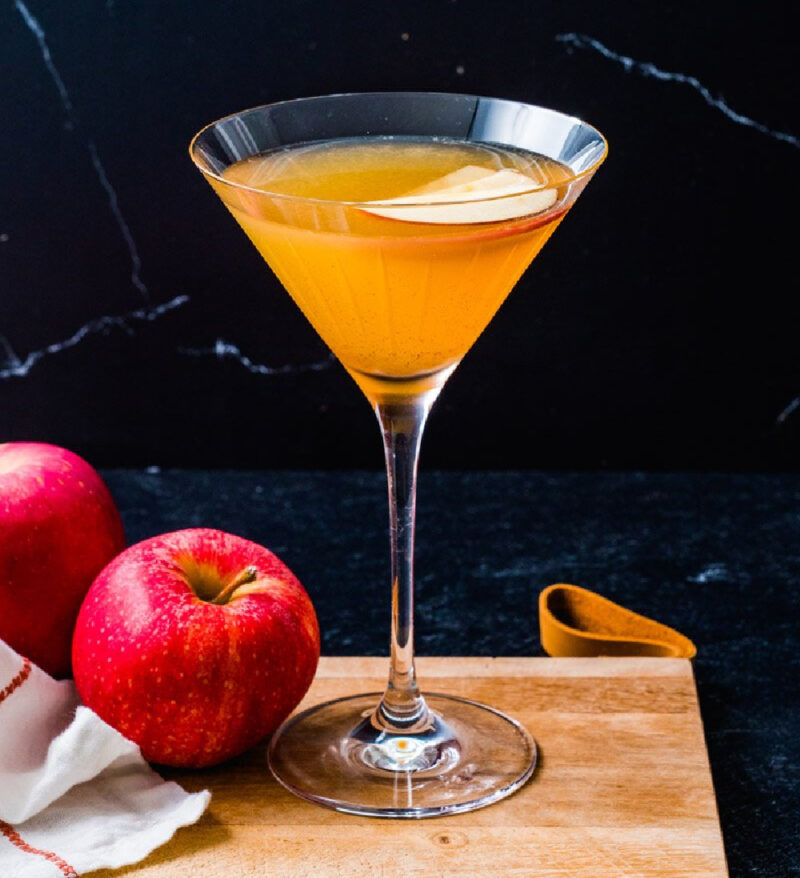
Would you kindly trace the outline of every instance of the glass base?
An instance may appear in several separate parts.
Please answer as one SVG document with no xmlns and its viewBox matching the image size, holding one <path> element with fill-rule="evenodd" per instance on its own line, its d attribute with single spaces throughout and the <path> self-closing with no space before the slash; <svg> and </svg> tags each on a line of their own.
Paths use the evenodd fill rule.
<svg viewBox="0 0 800 878">
<path fill-rule="evenodd" d="M 533 774 L 538 750 L 531 736 L 518 722 L 488 706 L 453 696 L 427 694 L 425 698 L 432 714 L 424 730 L 410 734 L 390 734 L 377 728 L 371 720 L 382 694 L 376 693 L 339 699 L 310 708 L 287 721 L 274 733 L 268 752 L 269 766 L 278 781 L 298 797 L 336 810 L 359 815 L 398 818 L 420 818 L 459 813 L 484 807 L 512 794 Z"/>
</svg>

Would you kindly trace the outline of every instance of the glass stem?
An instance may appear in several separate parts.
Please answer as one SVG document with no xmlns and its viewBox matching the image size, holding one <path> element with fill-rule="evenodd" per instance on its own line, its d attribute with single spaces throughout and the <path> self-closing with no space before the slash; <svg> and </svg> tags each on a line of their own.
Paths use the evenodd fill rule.
<svg viewBox="0 0 800 878">
<path fill-rule="evenodd" d="M 431 727 L 432 717 L 417 685 L 414 661 L 414 544 L 417 466 L 421 439 L 426 419 L 438 391 L 410 397 L 389 398 L 376 404 L 375 409 L 383 433 L 389 497 L 391 552 L 391 661 L 388 685 L 372 720 L 384 731 L 408 734 L 422 732 Z"/>
</svg>

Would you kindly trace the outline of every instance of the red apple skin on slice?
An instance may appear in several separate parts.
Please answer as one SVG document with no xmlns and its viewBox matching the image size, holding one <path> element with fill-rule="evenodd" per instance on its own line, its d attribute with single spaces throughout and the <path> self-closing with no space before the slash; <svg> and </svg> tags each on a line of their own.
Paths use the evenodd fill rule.
<svg viewBox="0 0 800 878">
<path fill-rule="evenodd" d="M 114 556 L 126 548 L 123 524 L 115 502 L 99 474 L 87 461 L 65 448 L 39 442 L 11 442 L 0 445 L 0 639 L 54 677 L 69 677 L 73 629 L 80 605 L 94 578 Z"/>
<path fill-rule="evenodd" d="M 295 708 L 312 682 L 319 658 L 320 638 L 317 618 L 308 594 L 289 568 L 269 550 L 244 538 L 202 527 L 161 535 L 132 546 L 105 568 L 91 587 L 80 610 L 73 645 L 75 680 L 83 702 L 140 747 L 145 758 L 155 763 L 196 768 L 219 763 L 245 751 L 274 730 Z"/>
</svg>

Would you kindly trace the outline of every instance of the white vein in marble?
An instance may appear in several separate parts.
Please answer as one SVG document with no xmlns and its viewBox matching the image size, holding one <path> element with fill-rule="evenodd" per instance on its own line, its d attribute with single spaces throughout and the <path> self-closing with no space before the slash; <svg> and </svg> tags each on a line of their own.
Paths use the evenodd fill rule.
<svg viewBox="0 0 800 878">
<path fill-rule="evenodd" d="M 695 574 L 688 576 L 688 580 L 695 583 L 702 584 L 714 582 L 723 582 L 731 579 L 731 575 L 725 564 L 721 563 L 711 563 Z"/>
<path fill-rule="evenodd" d="M 22 0 L 15 0 L 15 6 L 22 17 L 25 23 L 36 39 L 44 62 L 57 88 L 63 105 L 68 115 L 68 121 L 71 126 L 74 122 L 73 115 L 73 109 L 70 97 L 66 87 L 56 67 L 47 43 L 45 33 L 37 19 L 33 16 Z"/>
<path fill-rule="evenodd" d="M 255 362 L 241 351 L 239 347 L 223 339 L 217 339 L 213 347 L 205 348 L 178 348 L 179 352 L 185 355 L 195 357 L 214 357 L 219 360 L 231 359 L 237 362 L 251 373 L 261 375 L 277 375 L 296 374 L 321 371 L 330 368 L 336 358 L 331 354 L 323 360 L 304 364 L 288 364 L 280 366 L 271 366 Z"/>
<path fill-rule="evenodd" d="M 120 208 L 117 193 L 110 182 L 95 145 L 93 141 L 89 141 L 88 146 L 93 166 L 101 185 L 108 196 L 110 209 L 116 220 L 129 251 L 131 263 L 131 283 L 145 298 L 149 300 L 149 291 L 141 278 L 141 261 L 135 241 L 128 225 Z"/>
<path fill-rule="evenodd" d="M 781 411 L 776 420 L 776 424 L 779 426 L 786 422 L 800 407 L 800 396 L 794 399 Z"/>
<path fill-rule="evenodd" d="M 121 210 L 118 196 L 108 177 L 94 142 L 90 139 L 86 144 L 93 168 L 100 184 L 108 197 L 109 207 L 124 240 L 131 262 L 131 283 L 148 302 L 150 297 L 148 288 L 141 278 L 141 261 L 135 240 Z M 78 122 L 70 95 L 53 59 L 46 39 L 46 35 L 41 25 L 22 0 L 14 0 L 15 6 L 26 25 L 36 38 L 43 61 L 58 91 L 66 117 L 67 129 L 77 130 Z"/>
<path fill-rule="evenodd" d="M 634 71 L 645 77 L 650 77 L 663 81 L 688 85 L 699 93 L 708 105 L 718 110 L 734 123 L 751 128 L 763 134 L 796 147 L 800 147 L 800 138 L 794 135 L 772 129 L 765 125 L 733 110 L 722 97 L 715 97 L 696 77 L 682 73 L 664 71 L 650 62 L 641 62 L 627 56 L 616 53 L 599 41 L 586 35 L 574 33 L 564 33 L 556 36 L 556 40 L 576 49 L 589 49 L 597 52 L 606 58 L 620 64 L 626 72 Z"/>
<path fill-rule="evenodd" d="M 6 337 L 0 334 L 0 354 L 4 354 L 5 359 L 0 361 L 0 379 L 25 377 L 44 358 L 61 353 L 74 347 L 90 336 L 107 332 L 112 329 L 120 329 L 131 335 L 135 334 L 134 324 L 145 322 L 153 322 L 163 315 L 181 307 L 189 301 L 189 295 L 180 295 L 164 303 L 131 311 L 125 314 L 100 317 L 86 323 L 65 340 L 53 343 L 41 349 L 29 352 L 23 358 L 17 354 Z"/>
</svg>

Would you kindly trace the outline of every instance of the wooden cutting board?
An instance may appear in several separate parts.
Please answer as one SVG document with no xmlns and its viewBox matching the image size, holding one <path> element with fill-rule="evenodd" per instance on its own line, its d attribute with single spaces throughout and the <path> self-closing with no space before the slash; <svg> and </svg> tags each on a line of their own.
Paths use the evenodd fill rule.
<svg viewBox="0 0 800 878">
<path fill-rule="evenodd" d="M 189 790 L 210 789 L 214 798 L 199 824 L 180 830 L 172 840 L 136 867 L 92 873 L 96 878 L 129 875 L 144 878 L 464 878 L 727 878 L 727 869 L 691 665 L 687 660 L 656 658 L 420 658 L 417 667 L 424 688 L 485 701 L 523 721 L 539 744 L 539 765 L 531 781 L 511 798 L 472 813 L 414 821 L 352 817 L 309 804 L 285 792 L 268 774 L 263 746 L 224 766 L 195 773 L 171 772 L 171 776 Z M 381 690 L 388 670 L 385 658 L 322 658 L 318 675 L 302 706 L 358 692 Z"/>
</svg>

